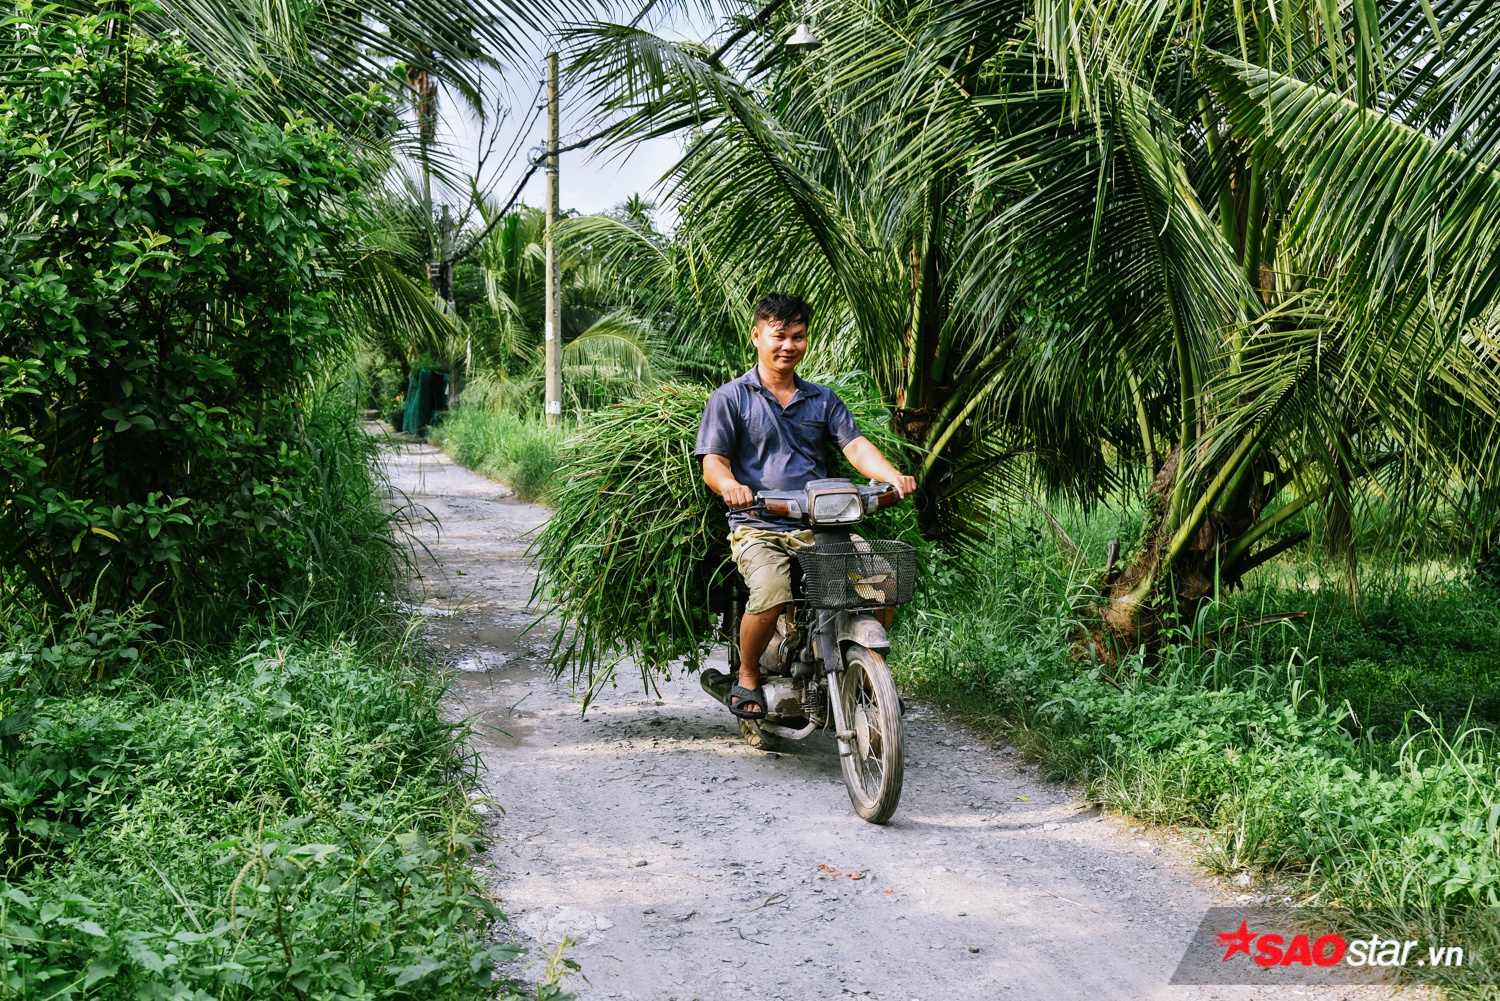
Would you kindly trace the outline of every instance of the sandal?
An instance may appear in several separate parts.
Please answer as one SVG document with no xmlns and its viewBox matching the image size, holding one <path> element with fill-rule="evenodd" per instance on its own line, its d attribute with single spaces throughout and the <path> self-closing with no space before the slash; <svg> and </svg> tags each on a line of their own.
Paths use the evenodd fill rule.
<svg viewBox="0 0 1500 1001">
<path fill-rule="evenodd" d="M 739 718 L 749 720 L 761 720 L 767 717 L 765 697 L 762 688 L 748 689 L 736 684 L 730 691 L 728 706 L 731 713 Z M 747 703 L 761 707 L 753 710 L 740 708 Z"/>
</svg>

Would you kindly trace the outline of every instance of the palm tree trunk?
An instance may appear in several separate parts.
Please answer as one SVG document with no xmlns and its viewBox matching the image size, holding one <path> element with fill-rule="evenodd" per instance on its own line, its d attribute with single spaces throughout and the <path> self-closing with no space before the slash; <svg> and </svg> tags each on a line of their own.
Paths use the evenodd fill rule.
<svg viewBox="0 0 1500 1001">
<path fill-rule="evenodd" d="M 1210 471 L 1179 470 L 1181 450 L 1171 452 L 1148 490 L 1148 525 L 1133 557 L 1102 583 L 1098 623 L 1090 629 L 1092 648 L 1107 663 L 1136 648 L 1156 649 L 1173 626 L 1193 623 L 1203 602 L 1224 585 L 1233 586 L 1260 558 L 1250 552 L 1255 544 L 1294 515 L 1323 496 L 1323 492 L 1308 493 L 1264 518 L 1262 513 L 1284 486 L 1280 478 L 1264 476 L 1266 472 L 1280 472 L 1265 458 L 1253 431 L 1221 465 Z M 1172 514 L 1173 509 L 1189 509 L 1188 517 L 1178 520 Z"/>
<path fill-rule="evenodd" d="M 940 357 L 945 319 L 943 304 L 943 284 L 944 276 L 942 211 L 947 189 L 944 178 L 940 176 L 933 179 L 929 187 L 928 206 L 928 225 L 920 261 L 911 343 L 908 365 L 905 405 L 908 409 L 922 411 L 934 406 L 933 392 L 942 364 Z"/>
</svg>

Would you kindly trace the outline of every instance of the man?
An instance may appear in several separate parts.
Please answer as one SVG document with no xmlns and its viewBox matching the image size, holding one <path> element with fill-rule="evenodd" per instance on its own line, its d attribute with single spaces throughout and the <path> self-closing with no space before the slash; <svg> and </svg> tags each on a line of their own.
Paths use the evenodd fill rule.
<svg viewBox="0 0 1500 1001">
<path fill-rule="evenodd" d="M 795 550 L 812 542 L 812 535 L 792 520 L 759 515 L 749 509 L 758 491 L 800 489 L 809 481 L 827 477 L 827 444 L 835 444 L 862 475 L 892 484 L 903 499 L 915 490 L 915 478 L 901 474 L 857 428 L 847 407 L 832 390 L 798 378 L 794 371 L 806 353 L 811 307 L 797 295 L 773 293 L 760 300 L 755 307 L 751 337 L 759 361 L 744 375 L 718 388 L 711 396 L 701 421 L 695 453 L 702 460 L 704 480 L 729 506 L 731 553 L 750 593 L 740 628 L 740 669 L 730 697 L 730 711 L 744 719 L 764 719 L 767 709 L 759 678 L 759 660 L 775 630 L 778 617 L 791 597 L 790 559 Z"/>
</svg>

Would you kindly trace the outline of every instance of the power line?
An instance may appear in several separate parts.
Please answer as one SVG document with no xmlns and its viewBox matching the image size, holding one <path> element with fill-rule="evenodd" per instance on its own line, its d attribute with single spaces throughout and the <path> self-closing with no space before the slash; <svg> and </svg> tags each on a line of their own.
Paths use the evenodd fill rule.
<svg viewBox="0 0 1500 1001">
<path fill-rule="evenodd" d="M 540 114 L 541 106 L 540 101 L 545 84 L 544 80 L 539 82 L 531 100 L 531 110 L 530 117 L 518 129 L 502 160 L 507 167 L 520 154 L 522 146 Z"/>
<path fill-rule="evenodd" d="M 450 258 L 449 263 L 455 263 L 468 257 L 478 248 L 515 204 L 525 186 L 538 169 L 546 162 L 549 153 L 545 151 L 531 159 L 528 167 L 505 203 L 467 247 Z M 785 5 L 788 0 L 773 0 L 751 20 L 747 22 L 706 59 L 711 66 L 718 66 L 731 48 L 753 31 L 764 26 L 775 12 Z M 554 152 L 559 154 L 585 148 L 606 137 L 614 130 L 610 127 L 576 142 L 558 147 Z M 654 5 L 656 0 L 650 0 L 631 23 L 634 27 Z"/>
<path fill-rule="evenodd" d="M 494 215 L 488 223 L 463 251 L 455 253 L 449 263 L 455 263 L 469 257 L 483 242 L 515 204 L 524 188 L 531 178 L 545 163 L 549 154 L 544 151 L 530 159 L 528 166 L 505 203 Z M 607 129 L 570 144 L 558 147 L 556 153 L 562 153 L 582 149 L 609 135 L 611 129 Z"/>
</svg>

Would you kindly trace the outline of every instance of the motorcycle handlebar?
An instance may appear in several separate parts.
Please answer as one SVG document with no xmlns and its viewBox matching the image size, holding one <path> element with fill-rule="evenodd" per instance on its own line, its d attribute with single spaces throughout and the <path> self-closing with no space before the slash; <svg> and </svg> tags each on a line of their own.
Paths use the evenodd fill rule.
<svg viewBox="0 0 1500 1001">
<path fill-rule="evenodd" d="M 756 502 L 752 505 L 757 511 L 775 516 L 786 517 L 790 515 L 790 506 L 786 500 L 768 500 L 757 498 Z"/>
<path fill-rule="evenodd" d="M 786 517 L 790 516 L 790 506 L 785 499 L 773 498 L 767 499 L 758 494 L 752 504 L 733 507 L 730 510 L 743 511 L 750 510 L 775 516 Z M 876 503 L 877 510 L 883 510 L 897 504 L 901 499 L 900 494 L 892 484 L 879 481 L 871 482 L 870 487 L 883 487 L 882 492 L 877 496 Z"/>
</svg>

